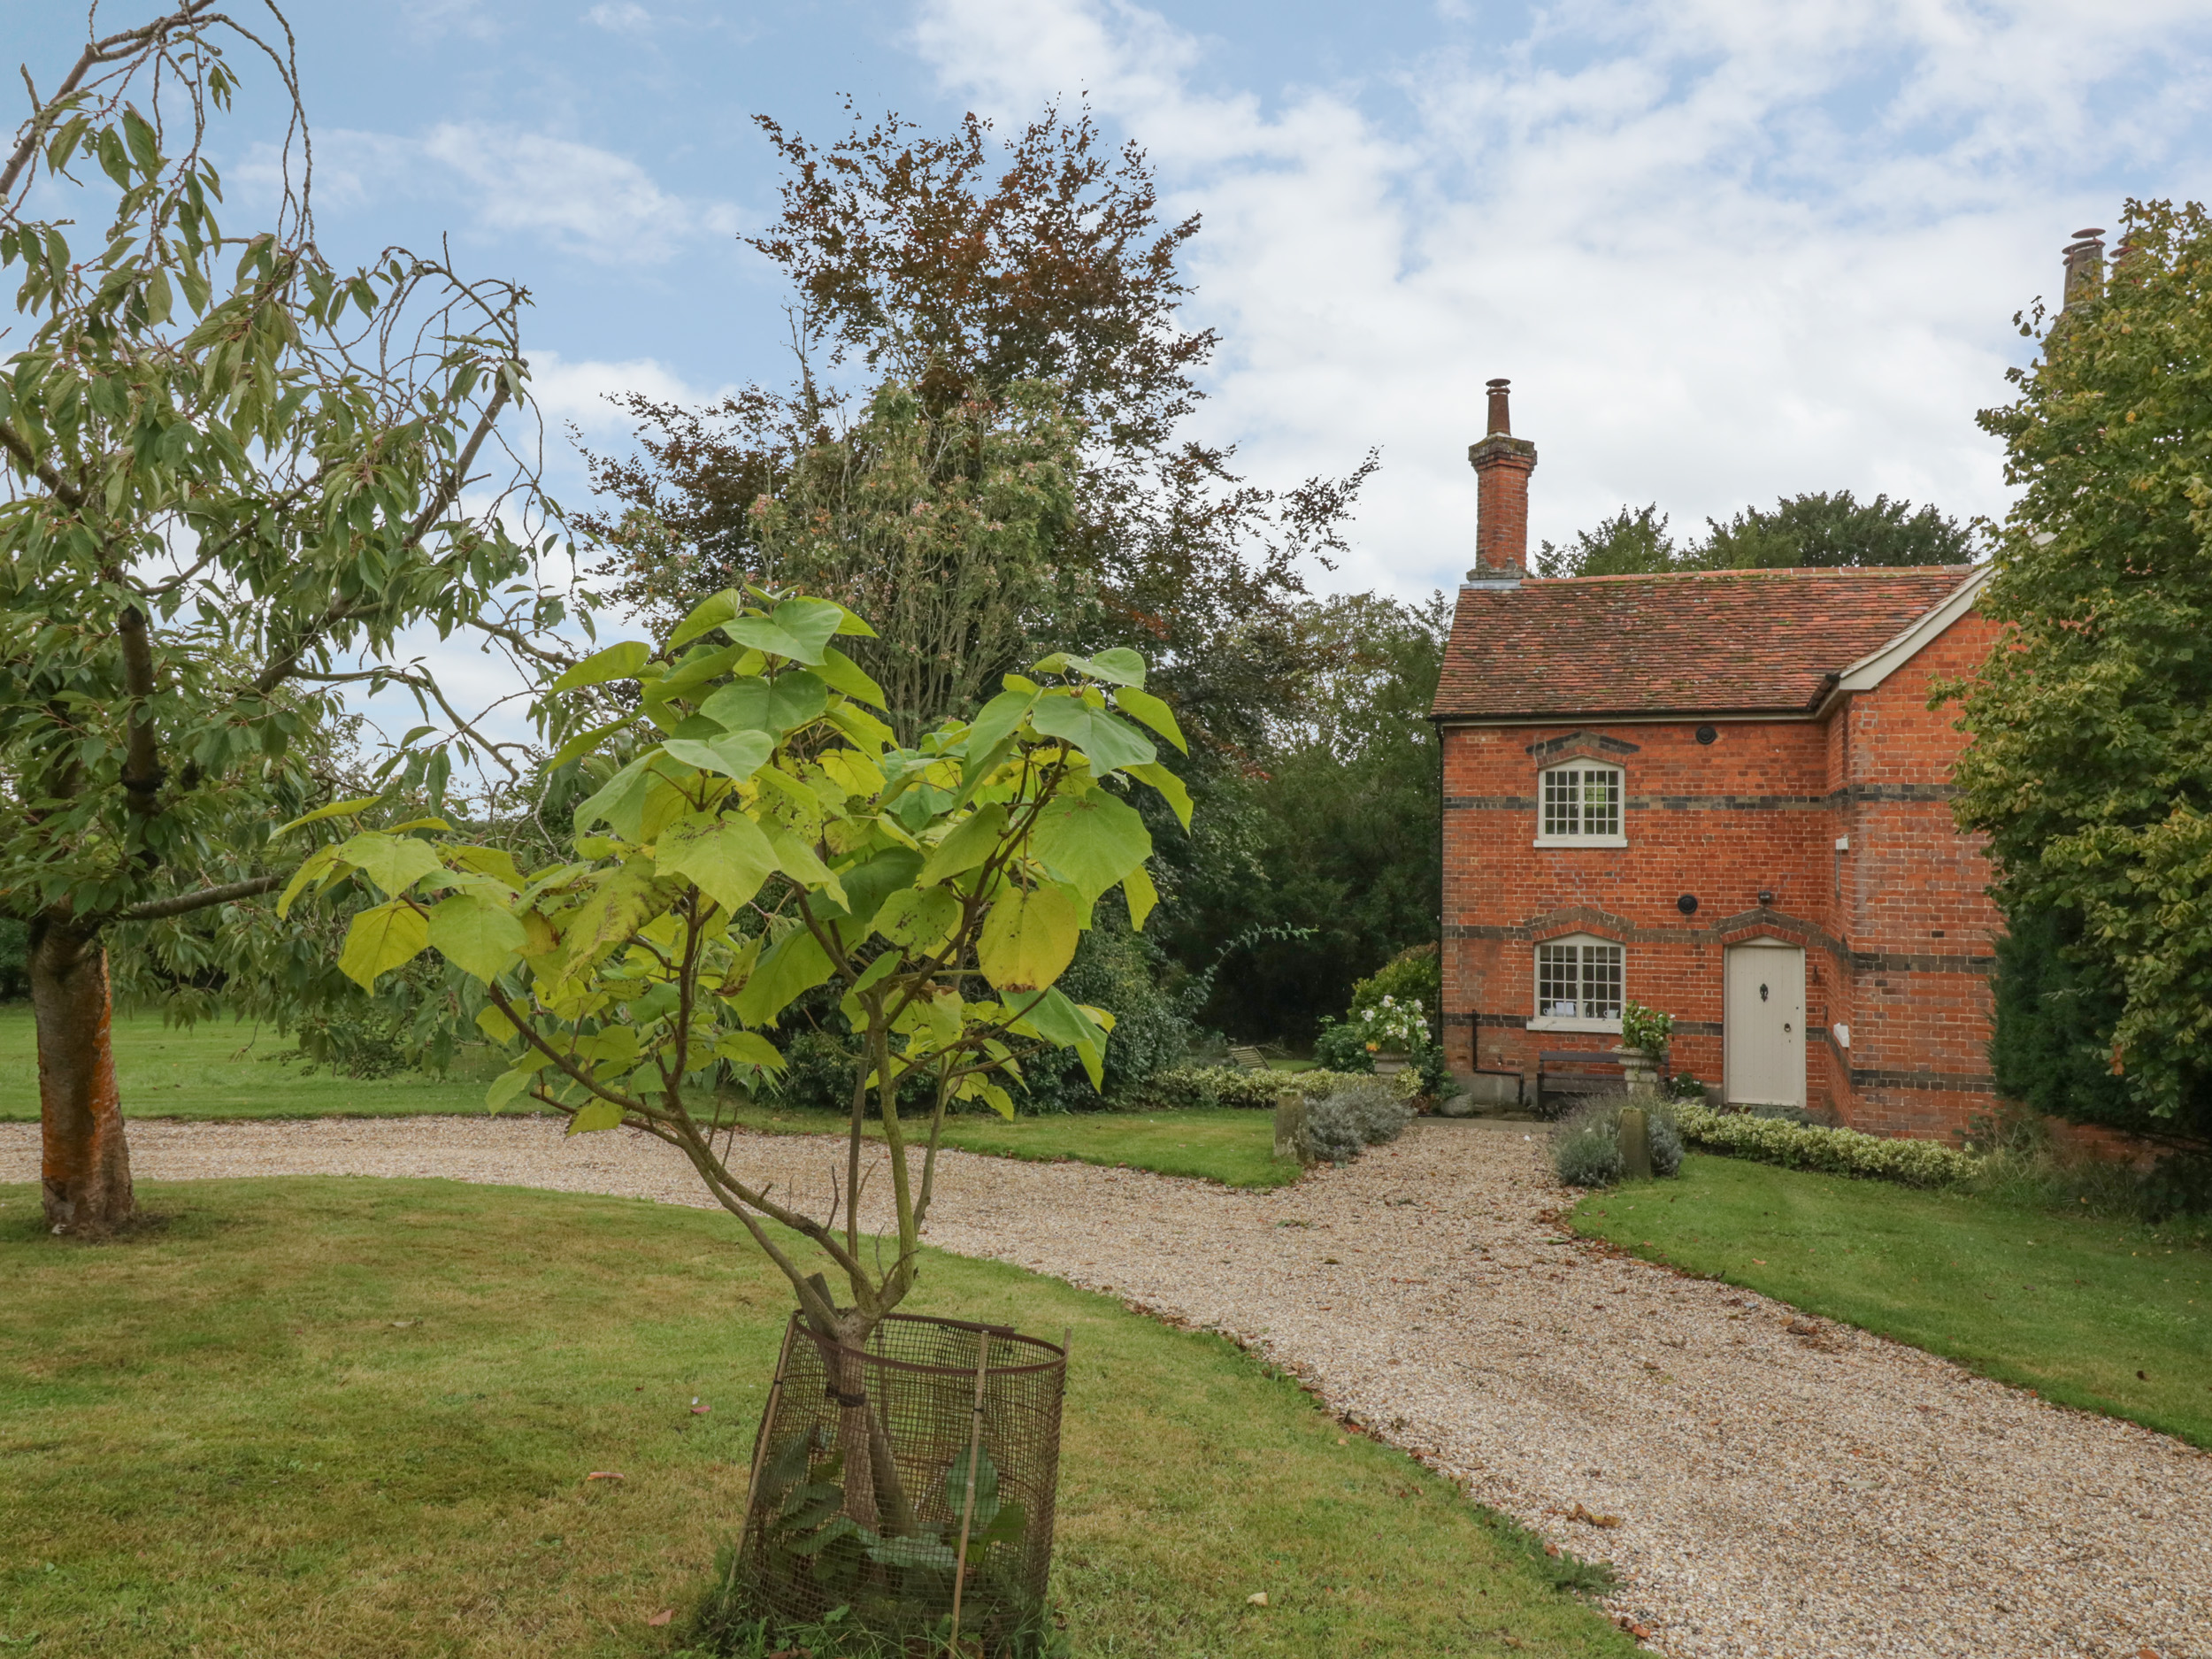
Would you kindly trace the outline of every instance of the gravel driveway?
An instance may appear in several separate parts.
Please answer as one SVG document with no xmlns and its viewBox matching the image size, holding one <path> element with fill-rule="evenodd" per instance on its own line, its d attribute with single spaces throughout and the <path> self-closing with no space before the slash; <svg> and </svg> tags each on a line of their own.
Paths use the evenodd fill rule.
<svg viewBox="0 0 2212 1659">
<path fill-rule="evenodd" d="M 2212 1456 L 2139 1427 L 2062 1409 L 1910 1348 L 1815 1321 L 1747 1292 L 1689 1279 L 1566 1241 L 1540 1217 L 1563 1200 L 1532 1141 L 1517 1125 L 1425 1123 L 1355 1164 L 1263 1194 L 1133 1171 L 946 1155 L 930 1239 L 943 1248 L 1015 1263 L 1239 1338 L 1304 1379 L 1333 1406 L 1577 1553 L 1613 1562 L 1623 1579 L 1609 1607 L 1648 1627 L 1653 1647 L 1680 1655 L 2212 1658 Z M 425 1118 L 222 1125 L 138 1122 L 131 1127 L 134 1170 L 142 1180 L 297 1173 L 433 1176 L 703 1203 L 690 1170 L 658 1143 L 626 1131 L 568 1141 L 547 1120 Z M 792 1191 L 826 1190 L 835 1141 L 747 1136 L 731 1161 Z M 36 1125 L 0 1125 L 0 1169 L 35 1179 Z"/>
</svg>

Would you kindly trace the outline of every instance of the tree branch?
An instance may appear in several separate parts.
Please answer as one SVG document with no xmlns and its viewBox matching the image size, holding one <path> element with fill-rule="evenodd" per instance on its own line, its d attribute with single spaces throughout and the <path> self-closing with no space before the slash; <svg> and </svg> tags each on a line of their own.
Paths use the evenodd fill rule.
<svg viewBox="0 0 2212 1659">
<path fill-rule="evenodd" d="M 144 902 L 116 913 L 112 919 L 126 922 L 160 919 L 237 900 L 257 896 L 281 887 L 289 876 L 277 873 Z"/>
</svg>

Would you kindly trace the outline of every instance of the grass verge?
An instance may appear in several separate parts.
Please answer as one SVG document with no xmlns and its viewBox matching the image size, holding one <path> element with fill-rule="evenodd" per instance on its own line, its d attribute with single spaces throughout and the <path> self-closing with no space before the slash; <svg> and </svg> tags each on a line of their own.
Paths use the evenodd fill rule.
<svg viewBox="0 0 2212 1659">
<path fill-rule="evenodd" d="M 1571 1216 L 1577 1230 L 1679 1269 L 1741 1285 L 1801 1308 L 1946 1356 L 1998 1380 L 2035 1390 L 2056 1402 L 2128 1418 L 2205 1447 L 2212 1447 L 2212 1254 L 2163 1229 L 2039 1210 L 1961 1192 L 1927 1192 L 1709 1156 L 1691 1156 L 1678 1181 L 1632 1184 L 1584 1198 Z"/>
<path fill-rule="evenodd" d="M 280 1059 L 293 1046 L 272 1027 L 215 1018 L 187 1029 L 164 1026 L 157 1013 L 119 1013 L 111 1024 L 119 1084 L 127 1118 L 196 1119 L 285 1118 L 481 1113 L 487 1083 L 499 1067 L 489 1060 L 460 1065 L 445 1079 L 412 1072 L 388 1079 L 363 1080 L 325 1071 L 304 1076 L 302 1061 Z M 27 1006 L 0 1008 L 0 1121 L 36 1121 L 39 1116 L 35 1025 Z"/>
<path fill-rule="evenodd" d="M 188 1030 L 164 1027 L 157 1014 L 126 1014 L 114 1019 L 113 1040 L 126 1117 L 130 1118 L 248 1119 L 483 1114 L 485 1087 L 499 1064 L 469 1056 L 445 1079 L 419 1074 L 367 1082 L 325 1071 L 305 1076 L 300 1062 L 278 1059 L 290 1046 L 270 1027 L 211 1020 Z M 1272 1114 L 1261 1110 L 1179 1112 L 1052 1114 L 1006 1121 L 989 1114 L 964 1115 L 949 1123 L 945 1144 L 983 1154 L 1047 1162 L 1064 1159 L 1210 1179 L 1235 1187 L 1264 1188 L 1294 1182 L 1302 1172 L 1296 1164 L 1272 1160 Z M 27 1010 L 0 1009 L 0 1121 L 38 1118 L 35 1031 Z M 842 1115 L 760 1104 L 739 1110 L 741 1121 L 772 1133 L 842 1133 Z"/>
<path fill-rule="evenodd" d="M 788 1301 L 781 1282 L 719 1215 L 649 1203 L 434 1181 L 326 1179 L 142 1185 L 142 1203 L 167 1221 L 104 1246 L 45 1236 L 31 1187 L 0 1187 L 0 1279 L 9 1288 L 0 1358 L 0 1636 L 38 1655 L 650 1655 L 677 1648 L 687 1608 L 739 1517 L 749 1442 Z M 1072 1337 L 1056 1592 L 1079 1655 L 1629 1655 L 1634 1649 L 1596 1609 L 1554 1587 L 1563 1570 L 1403 1455 L 1341 1429 L 1294 1386 L 1221 1340 L 1174 1331 L 1052 1279 L 932 1253 L 916 1305 Z"/>
</svg>

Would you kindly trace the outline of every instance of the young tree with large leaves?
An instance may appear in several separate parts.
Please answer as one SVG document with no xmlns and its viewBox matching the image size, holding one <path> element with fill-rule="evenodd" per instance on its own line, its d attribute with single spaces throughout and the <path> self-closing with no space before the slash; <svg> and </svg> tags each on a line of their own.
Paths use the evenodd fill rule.
<svg viewBox="0 0 2212 1659">
<path fill-rule="evenodd" d="M 2008 446 L 2008 479 L 2023 491 L 1998 534 L 1995 572 L 1979 603 L 2006 631 L 1991 659 L 1962 691 L 1963 722 L 1975 739 L 1956 768 L 1961 826 L 1988 835 L 1995 894 L 2015 932 L 2001 955 L 1995 1057 L 2001 1087 L 2047 1112 L 2117 1126 L 2204 1149 L 2212 1141 L 2212 218 L 2201 205 L 2130 202 L 2127 242 L 2107 284 L 2078 287 L 2045 334 L 2039 360 L 2009 374 L 2018 396 L 1981 419 Z"/>
<path fill-rule="evenodd" d="M 1130 650 L 1043 659 L 984 703 L 972 721 L 947 723 L 905 748 L 878 717 L 885 695 L 840 646 L 869 638 L 869 626 L 833 601 L 749 588 L 710 597 L 657 650 L 641 640 L 609 646 L 556 681 L 548 716 L 555 729 L 586 722 L 569 747 L 604 756 L 611 772 L 576 813 L 573 857 L 526 870 L 504 848 L 465 842 L 434 822 L 364 829 L 307 855 L 281 900 L 359 878 L 386 896 L 352 920 L 341 965 L 365 987 L 433 949 L 470 978 L 482 1031 L 512 1056 L 488 1102 L 524 1099 L 567 1115 L 571 1134 L 630 1125 L 674 1147 L 787 1278 L 810 1325 L 850 1357 L 914 1286 L 945 1114 L 956 1102 L 981 1101 L 1010 1118 L 1022 1045 L 1072 1048 L 1097 1087 L 1112 1019 L 1056 989 L 1099 902 L 1118 887 L 1139 926 L 1152 908 L 1151 840 L 1127 793 L 1142 782 L 1187 817 L 1188 801 L 1140 726 L 1181 743 L 1167 706 L 1144 690 L 1145 664 Z M 773 1035 L 796 998 L 830 986 L 864 1042 L 868 1071 L 855 1082 L 843 1171 L 820 1210 L 750 1182 L 730 1157 L 733 1119 L 720 1087 L 726 1070 L 748 1087 L 786 1065 Z M 900 1478 L 856 1365 L 844 1377 L 843 1467 L 874 1478 L 845 1484 L 845 1515 L 878 1542 L 912 1532 Z M 892 1224 L 887 1256 L 862 1218 L 870 1096 L 881 1122 Z M 613 682 L 629 687 L 632 714 L 610 731 L 577 692 Z M 361 809 L 344 802 L 301 821 L 311 833 Z M 926 1082 L 926 1118 L 912 1123 L 900 1104 Z"/>
<path fill-rule="evenodd" d="M 509 533 L 500 489 L 486 487 L 501 423 L 526 397 L 516 326 L 522 294 L 394 250 L 351 272 L 329 263 L 315 246 L 303 146 L 274 225 L 242 236 L 222 228 L 220 178 L 202 148 L 208 119 L 238 85 L 222 49 L 243 45 L 264 58 L 299 112 L 286 25 L 269 9 L 262 33 L 194 0 L 142 27 L 92 40 L 57 86 L 37 92 L 0 175 L 0 264 L 15 280 L 19 331 L 0 381 L 6 492 L 0 511 L 0 906 L 27 923 L 39 1052 L 46 1217 L 55 1233 L 99 1233 L 129 1218 L 133 1194 L 112 1054 L 105 940 L 115 930 L 243 900 L 282 884 L 288 866 L 267 844 L 272 826 L 312 802 L 317 782 L 293 745 L 355 685 L 410 687 L 455 745 L 419 752 L 419 780 L 440 793 L 452 761 L 497 756 L 419 667 L 390 661 L 405 629 L 484 627 L 522 653 L 560 609 L 533 580 L 533 548 Z M 102 232 L 27 211 L 40 176 Z"/>
</svg>

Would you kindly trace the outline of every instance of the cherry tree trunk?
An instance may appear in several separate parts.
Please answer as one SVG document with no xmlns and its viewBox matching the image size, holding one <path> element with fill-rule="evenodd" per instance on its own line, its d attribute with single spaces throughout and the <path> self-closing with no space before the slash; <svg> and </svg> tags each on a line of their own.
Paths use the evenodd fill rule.
<svg viewBox="0 0 2212 1659">
<path fill-rule="evenodd" d="M 83 1236 L 104 1235 L 133 1216 L 134 1193 L 111 1040 L 111 1007 L 106 955 L 99 938 L 77 934 L 64 922 L 43 917 L 33 925 L 29 965 L 36 1034 L 42 1116 L 44 1217 L 51 1232 Z"/>
</svg>

